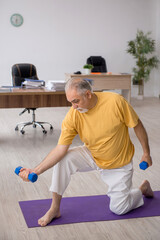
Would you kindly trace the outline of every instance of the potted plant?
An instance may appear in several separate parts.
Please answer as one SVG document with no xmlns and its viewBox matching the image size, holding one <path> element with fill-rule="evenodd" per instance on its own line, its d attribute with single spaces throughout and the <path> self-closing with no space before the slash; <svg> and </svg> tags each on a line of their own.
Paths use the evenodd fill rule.
<svg viewBox="0 0 160 240">
<path fill-rule="evenodd" d="M 148 32 L 145 34 L 144 35 L 143 31 L 138 30 L 135 39 L 128 42 L 127 54 L 128 53 L 129 53 L 133 56 L 136 61 L 136 65 L 133 69 L 133 84 L 137 84 L 138 86 L 138 98 L 143 99 L 144 91 L 144 82 L 148 81 L 149 79 L 150 73 L 153 68 L 157 68 L 158 66 L 159 61 L 157 57 L 150 54 L 153 54 L 155 50 L 155 40 L 151 39 L 151 37 L 149 36 L 151 33 L 152 32 Z"/>
<path fill-rule="evenodd" d="M 91 64 L 86 64 L 83 66 L 85 73 L 86 74 L 90 74 L 92 69 L 93 69 L 94 66 Z"/>
</svg>

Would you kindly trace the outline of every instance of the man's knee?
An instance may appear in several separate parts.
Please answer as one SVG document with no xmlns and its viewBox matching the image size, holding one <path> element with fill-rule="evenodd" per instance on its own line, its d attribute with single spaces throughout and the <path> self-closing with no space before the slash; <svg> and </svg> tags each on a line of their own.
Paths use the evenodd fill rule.
<svg viewBox="0 0 160 240">
<path fill-rule="evenodd" d="M 122 215 L 128 212 L 128 201 L 127 203 L 126 198 L 124 201 L 120 202 L 116 201 L 116 202 L 111 201 L 110 204 L 110 210 L 117 215 Z"/>
<path fill-rule="evenodd" d="M 115 213 L 117 215 L 123 215 L 124 214 L 122 209 L 121 208 L 110 205 L 110 208 L 111 212 Z"/>
<path fill-rule="evenodd" d="M 54 167 L 56 168 L 54 169 L 60 172 L 61 170 L 63 173 L 67 173 L 67 174 L 71 175 L 77 172 L 78 167 L 77 167 L 75 159 L 76 159 L 75 153 L 73 153 L 73 152 L 70 148 L 70 151 L 69 149 L 67 153 Z"/>
</svg>

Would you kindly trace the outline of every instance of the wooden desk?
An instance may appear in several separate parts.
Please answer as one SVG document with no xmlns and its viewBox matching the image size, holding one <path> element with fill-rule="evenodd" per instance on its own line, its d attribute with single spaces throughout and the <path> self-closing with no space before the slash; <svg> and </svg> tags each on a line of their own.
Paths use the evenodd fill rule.
<svg viewBox="0 0 160 240">
<path fill-rule="evenodd" d="M 122 94 L 130 103 L 131 95 L 131 75 L 129 74 L 114 74 L 108 75 L 104 73 L 100 74 L 88 74 L 90 75 L 82 74 L 71 74 L 67 73 L 66 72 L 65 77 L 67 81 L 70 78 L 74 78 L 74 77 L 78 78 L 82 78 L 82 79 L 86 78 L 94 80 L 93 81 L 93 89 L 94 91 L 111 90 L 116 89 L 120 89 L 122 90 Z"/>
<path fill-rule="evenodd" d="M 65 94 L 65 92 L 55 92 L 43 89 L 20 89 L 14 88 L 7 92 L 1 92 L 0 90 L 0 108 L 30 108 L 49 107 L 54 107 L 71 106 L 71 105 L 67 100 Z"/>
</svg>

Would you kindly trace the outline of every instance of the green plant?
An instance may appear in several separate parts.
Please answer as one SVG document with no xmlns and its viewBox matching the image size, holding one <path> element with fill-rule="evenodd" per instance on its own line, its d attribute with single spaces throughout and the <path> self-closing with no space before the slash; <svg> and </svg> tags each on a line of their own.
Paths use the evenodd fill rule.
<svg viewBox="0 0 160 240">
<path fill-rule="evenodd" d="M 133 83 L 137 83 L 139 87 L 138 93 L 139 95 L 143 95 L 144 91 L 144 82 L 148 81 L 149 79 L 150 73 L 153 68 L 157 68 L 158 66 L 159 61 L 157 57 L 155 56 L 151 56 L 151 55 L 155 50 L 155 40 L 151 39 L 151 37 L 149 36 L 151 33 L 152 32 L 148 32 L 145 34 L 144 35 L 143 31 L 138 30 L 135 39 L 128 42 L 128 45 L 127 52 L 131 54 L 136 60 L 136 67 L 133 68 Z"/>
<path fill-rule="evenodd" d="M 93 69 L 94 66 L 91 64 L 86 64 L 82 67 L 85 69 Z"/>
</svg>

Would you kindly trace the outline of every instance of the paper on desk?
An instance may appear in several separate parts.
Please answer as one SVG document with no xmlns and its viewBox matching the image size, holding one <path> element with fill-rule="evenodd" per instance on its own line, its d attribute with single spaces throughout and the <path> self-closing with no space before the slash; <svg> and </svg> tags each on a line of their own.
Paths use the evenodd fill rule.
<svg viewBox="0 0 160 240">
<path fill-rule="evenodd" d="M 48 81 L 47 85 L 46 83 L 46 87 L 48 90 L 57 91 L 64 91 L 65 87 L 66 81 L 65 81 L 51 80 L 53 81 Z"/>
<path fill-rule="evenodd" d="M 45 85 L 45 81 L 41 80 L 36 80 L 28 79 L 24 79 L 26 80 L 22 83 L 22 87 L 27 88 L 43 88 Z"/>
<path fill-rule="evenodd" d="M 0 92 L 11 92 L 11 88 L 5 87 L 0 87 Z"/>
</svg>

